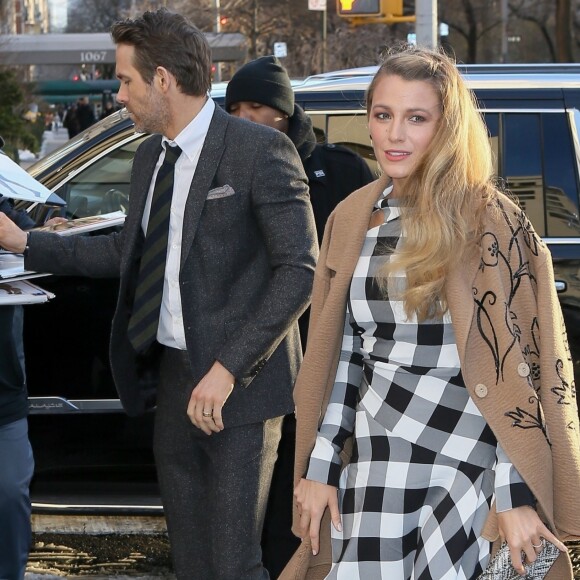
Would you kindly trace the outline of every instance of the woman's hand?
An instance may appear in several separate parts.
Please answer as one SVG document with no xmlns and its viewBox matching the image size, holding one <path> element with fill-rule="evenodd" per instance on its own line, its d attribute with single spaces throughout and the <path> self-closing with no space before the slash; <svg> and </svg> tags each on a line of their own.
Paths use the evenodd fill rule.
<svg viewBox="0 0 580 580">
<path fill-rule="evenodd" d="M 332 522 L 334 526 L 338 531 L 342 531 L 342 528 L 338 505 L 337 488 L 333 486 L 302 478 L 296 487 L 294 493 L 296 500 L 300 517 L 300 536 L 303 540 L 306 536 L 310 537 L 313 555 L 317 554 L 319 550 L 319 540 L 321 519 L 327 506 L 329 507 Z"/>
<path fill-rule="evenodd" d="M 509 510 L 497 513 L 500 537 L 508 543 L 513 567 L 522 576 L 526 574 L 521 552 L 525 553 L 525 561 L 531 563 L 535 561 L 537 556 L 541 551 L 543 547 L 542 539 L 544 538 L 554 544 L 563 552 L 567 551 L 565 545 L 555 537 L 543 523 L 532 506 L 523 506 Z"/>
</svg>

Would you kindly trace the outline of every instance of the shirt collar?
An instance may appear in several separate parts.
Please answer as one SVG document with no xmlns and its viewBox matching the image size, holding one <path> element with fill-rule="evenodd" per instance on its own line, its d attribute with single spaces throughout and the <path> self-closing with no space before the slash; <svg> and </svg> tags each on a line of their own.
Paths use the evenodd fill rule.
<svg viewBox="0 0 580 580">
<path fill-rule="evenodd" d="M 182 131 L 178 134 L 174 140 L 170 140 L 165 137 L 162 140 L 163 147 L 178 145 L 186 156 L 192 161 L 194 161 L 203 145 L 212 119 L 215 108 L 215 103 L 209 96 L 207 101 L 199 112 Z"/>
<path fill-rule="evenodd" d="M 384 201 L 388 199 L 389 198 L 389 194 L 392 192 L 393 188 L 393 184 L 391 182 L 384 190 L 375 203 L 374 207 L 377 208 L 381 208 Z"/>
</svg>

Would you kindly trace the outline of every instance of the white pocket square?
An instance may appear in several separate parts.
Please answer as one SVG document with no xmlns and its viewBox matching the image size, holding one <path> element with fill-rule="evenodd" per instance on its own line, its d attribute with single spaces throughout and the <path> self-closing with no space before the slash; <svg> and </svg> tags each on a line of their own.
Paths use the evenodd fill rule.
<svg viewBox="0 0 580 580">
<path fill-rule="evenodd" d="M 237 192 L 233 189 L 230 185 L 226 184 L 219 187 L 214 188 L 209 191 L 206 199 L 209 200 L 217 199 L 232 196 Z"/>
</svg>

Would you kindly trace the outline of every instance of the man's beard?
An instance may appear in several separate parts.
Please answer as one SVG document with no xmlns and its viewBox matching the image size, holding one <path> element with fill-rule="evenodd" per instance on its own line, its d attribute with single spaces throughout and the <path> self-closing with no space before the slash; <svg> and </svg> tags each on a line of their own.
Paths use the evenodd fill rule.
<svg viewBox="0 0 580 580">
<path fill-rule="evenodd" d="M 134 118 L 136 132 L 149 133 L 155 133 L 164 134 L 169 124 L 169 115 L 167 103 L 165 97 L 150 89 L 148 97 L 148 103 L 145 111 L 136 118 Z"/>
</svg>

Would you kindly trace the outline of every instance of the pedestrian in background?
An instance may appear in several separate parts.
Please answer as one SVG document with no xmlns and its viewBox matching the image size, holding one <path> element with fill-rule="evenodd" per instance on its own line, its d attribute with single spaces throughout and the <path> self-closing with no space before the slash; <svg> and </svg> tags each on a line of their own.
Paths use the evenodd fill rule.
<svg viewBox="0 0 580 580">
<path fill-rule="evenodd" d="M 262 580 L 269 577 L 261 562 L 260 537 L 283 416 L 293 410 L 292 389 L 302 357 L 297 320 L 308 304 L 318 249 L 305 175 L 292 142 L 280 132 L 227 115 L 208 95 L 211 81 L 210 49 L 205 35 L 183 17 L 162 9 L 114 24 L 112 34 L 116 47 L 116 74 L 121 82 L 117 100 L 127 109 L 139 132 L 156 133 L 139 147 L 134 157 L 128 215 L 121 232 L 108 235 L 64 237 L 40 231 L 27 236 L 0 216 L 0 245 L 22 252 L 27 245 L 26 267 L 62 274 L 120 278 L 119 298 L 112 328 L 110 354 L 113 374 L 123 405 L 131 416 L 156 408 L 154 451 L 176 575 L 180 580 Z"/>
<path fill-rule="evenodd" d="M 408 47 L 388 53 L 366 94 L 369 128 L 375 154 L 383 173 L 379 180 L 350 196 L 329 219 L 316 272 L 308 347 L 295 389 L 297 429 L 295 530 L 304 540 L 281 578 L 382 579 L 476 579 L 488 564 L 493 540 L 506 539 L 514 569 L 524 575 L 524 562 L 534 562 L 548 540 L 562 551 L 546 578 L 557 580 L 572 579 L 571 563 L 562 540 L 580 536 L 580 509 L 577 499 L 580 476 L 579 430 L 572 361 L 555 287 L 550 253 L 520 208 L 494 185 L 491 150 L 483 120 L 453 61 L 439 51 Z"/>
<path fill-rule="evenodd" d="M 95 123 L 96 119 L 93 109 L 89 101 L 88 97 L 80 97 L 77 103 L 76 112 L 76 116 L 78 123 L 79 131 L 83 131 Z"/>
<path fill-rule="evenodd" d="M 111 101 L 106 101 L 102 111 L 100 115 L 100 120 L 104 119 L 105 118 L 115 112 L 114 103 Z"/>
<path fill-rule="evenodd" d="M 245 64 L 236 72 L 226 87 L 225 108 L 232 115 L 275 128 L 288 136 L 296 147 L 308 179 L 309 190 L 319 242 L 322 238 L 327 219 L 338 203 L 355 190 L 373 181 L 373 176 L 366 162 L 358 155 L 345 147 L 329 143 L 318 143 L 310 117 L 296 104 L 290 78 L 278 59 L 273 56 L 264 56 Z M 284 418 L 282 435 L 272 483 L 264 528 L 262 545 L 264 562 L 273 578 L 278 576 L 298 546 L 299 541 L 291 532 L 293 485 L 293 473 L 295 442 L 295 416 L 291 414 Z M 300 316 L 299 324 L 303 350 L 306 346 L 309 311 Z"/>
<path fill-rule="evenodd" d="M 63 123 L 63 127 L 67 129 L 69 139 L 71 139 L 79 133 L 80 129 L 79 120 L 77 114 L 77 104 L 75 103 L 68 107 L 64 113 Z"/>
</svg>

